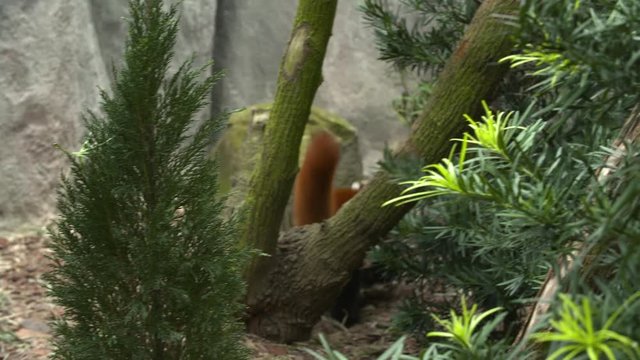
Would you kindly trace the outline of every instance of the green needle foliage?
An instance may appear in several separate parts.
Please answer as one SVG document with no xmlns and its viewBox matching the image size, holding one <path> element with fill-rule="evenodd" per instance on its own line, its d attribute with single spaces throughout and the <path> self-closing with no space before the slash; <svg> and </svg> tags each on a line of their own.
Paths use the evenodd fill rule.
<svg viewBox="0 0 640 360">
<path fill-rule="evenodd" d="M 560 283 L 560 290 L 574 299 L 586 298 L 591 307 L 598 310 L 597 324 L 604 324 L 640 287 L 640 145 L 629 144 L 614 166 L 605 159 L 618 153 L 612 147 L 620 136 L 622 126 L 640 106 L 640 3 L 636 0 L 523 0 L 521 4 L 514 54 L 504 59 L 514 70 L 497 90 L 498 96 L 485 109 L 484 119 L 470 119 L 469 132 L 463 139 L 457 139 L 458 151 L 438 164 L 428 166 L 420 179 L 406 182 L 411 187 L 397 202 L 422 200 L 374 253 L 374 258 L 384 263 L 390 270 L 415 283 L 423 293 L 408 305 L 398 325 L 421 334 L 434 328 L 429 312 L 443 314 L 442 307 L 450 304 L 428 302 L 434 287 L 468 295 L 484 310 L 501 306 L 507 313 L 504 324 L 493 337 L 512 339 L 521 326 L 519 312 L 536 294 L 548 271 L 577 247 L 581 250 L 572 259 L 576 265 Z M 630 304 L 624 315 L 606 327 L 592 327 L 595 335 L 600 328 L 619 335 L 618 339 L 640 339 L 640 306 Z M 373 0 L 367 3 L 369 14 L 379 13 L 373 26 L 382 44 L 391 40 L 382 29 L 381 25 L 404 22 Z M 403 55 L 437 70 L 437 62 L 427 62 L 408 46 L 394 48 L 403 50 Z M 571 307 L 563 307 L 562 299 L 556 299 L 550 308 L 553 314 L 570 313 Z M 568 343 L 555 338 L 551 342 L 549 356 Z M 628 358 L 621 347 L 610 346 L 616 358 Z M 412 100 L 402 115 L 411 118 L 413 105 L 424 101 Z M 420 35 L 405 44 L 416 44 L 430 32 L 424 28 Z M 395 66 L 412 63 L 398 57 L 388 58 Z M 522 352 L 512 354 L 516 359 L 527 355 Z M 609 174 L 605 177 L 599 175 L 604 168 Z M 589 358 L 585 352 L 575 357 Z M 414 3 L 434 3 L 425 0 Z"/>
<path fill-rule="evenodd" d="M 462 300 L 462 313 L 459 317 L 454 310 L 451 311 L 449 319 L 442 319 L 435 315 L 432 316 L 447 331 L 432 331 L 427 334 L 428 337 L 438 337 L 447 338 L 457 343 L 457 345 L 465 351 L 470 358 L 486 358 L 486 355 L 479 355 L 478 343 L 483 345 L 492 329 L 501 321 L 505 314 L 502 314 L 494 320 L 492 326 L 488 327 L 489 331 L 476 332 L 476 330 L 483 320 L 495 313 L 501 311 L 501 308 L 494 308 L 476 315 L 478 307 L 475 303 L 469 310 L 463 295 Z"/>
<path fill-rule="evenodd" d="M 51 232 L 54 268 L 47 278 L 50 285 L 50 294 L 65 311 L 64 317 L 54 324 L 54 359 L 242 359 L 247 357 L 241 344 L 240 299 L 243 289 L 240 272 L 244 257 L 233 238 L 234 222 L 222 219 L 222 202 L 216 200 L 217 183 L 215 166 L 207 159 L 205 149 L 212 135 L 222 128 L 226 118 L 210 119 L 198 126 L 194 125 L 194 115 L 207 104 L 211 88 L 220 75 L 206 77 L 201 83 L 198 79 L 208 67 L 194 72 L 187 61 L 170 78 L 166 78 L 178 29 L 177 11 L 174 6 L 164 11 L 161 0 L 134 0 L 130 3 L 129 28 L 123 68 L 114 72 L 115 82 L 112 96 L 102 91 L 102 116 L 90 112 L 84 119 L 87 132 L 81 151 L 67 152 L 71 165 L 71 176 L 63 178 L 58 205 L 60 216 Z"/>
<path fill-rule="evenodd" d="M 640 359 L 640 345 L 635 341 L 610 329 L 625 309 L 640 297 L 640 292 L 637 292 L 628 299 L 609 317 L 601 328 L 597 328 L 593 316 L 594 310 L 589 298 L 582 296 L 581 305 L 576 304 L 567 294 L 559 294 L 562 305 L 559 319 L 553 319 L 549 322 L 554 331 L 535 333 L 532 338 L 540 342 L 562 342 L 564 346 L 561 346 L 546 359 L 553 360 L 560 358 L 569 360 L 586 355 L 589 360 L 598 360 L 604 356 L 609 360 L 615 360 L 614 349 L 618 349 L 630 359 Z"/>
<path fill-rule="evenodd" d="M 427 337 L 438 337 L 448 339 L 447 343 L 434 343 L 418 357 L 403 354 L 406 336 L 402 336 L 375 360 L 441 360 L 454 359 L 477 360 L 488 360 L 507 359 L 506 353 L 507 347 L 500 343 L 489 346 L 487 339 L 489 335 L 507 314 L 501 313 L 490 322 L 480 325 L 490 316 L 502 310 L 498 308 L 494 308 L 478 314 L 478 307 L 475 303 L 471 308 L 467 308 L 466 299 L 462 297 L 462 314 L 458 315 L 455 311 L 451 310 L 449 319 L 442 319 L 435 315 L 433 316 L 437 323 L 443 327 L 445 331 L 433 331 L 428 333 Z M 331 347 L 331 346 L 321 333 L 319 338 L 326 356 L 310 349 L 304 349 L 317 360 L 349 360 L 346 356 Z"/>
<path fill-rule="evenodd" d="M 477 360 L 484 359 L 488 360 L 505 358 L 506 349 L 502 344 L 490 346 L 487 340 L 490 334 L 506 315 L 504 312 L 501 313 L 488 323 L 480 327 L 480 324 L 490 316 L 502 310 L 501 308 L 495 308 L 479 313 L 477 303 L 470 308 L 467 307 L 465 296 L 461 296 L 461 308 L 462 312 L 459 316 L 455 311 L 451 310 L 449 319 L 442 319 L 433 314 L 434 319 L 444 328 L 444 331 L 432 331 L 427 334 L 428 337 L 438 337 L 448 339 L 448 343 L 433 343 L 430 348 L 432 352 L 437 352 L 439 348 L 448 349 L 447 355 L 449 359 L 473 359 Z"/>
<path fill-rule="evenodd" d="M 391 63 L 399 69 L 415 70 L 420 73 L 436 74 L 444 65 L 455 44 L 455 40 L 462 36 L 465 25 L 469 24 L 479 4 L 476 0 L 400 0 L 401 5 L 398 11 L 392 12 L 386 0 L 365 0 L 360 7 L 366 22 L 373 28 L 376 39 L 376 44 L 380 54 L 380 59 Z M 412 21 L 407 21 L 401 10 L 412 14 Z"/>
</svg>

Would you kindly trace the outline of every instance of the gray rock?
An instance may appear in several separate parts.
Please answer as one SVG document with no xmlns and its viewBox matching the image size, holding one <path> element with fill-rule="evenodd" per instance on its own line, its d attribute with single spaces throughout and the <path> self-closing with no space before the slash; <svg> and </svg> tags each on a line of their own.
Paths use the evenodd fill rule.
<svg viewBox="0 0 640 360">
<path fill-rule="evenodd" d="M 81 114 L 86 109 L 95 109 L 98 102 L 98 92 L 96 86 L 107 86 L 108 82 L 91 20 L 89 3 L 76 0 L 56 0 L 40 1 L 2 0 L 0 4 L 0 93 L 0 188 L 0 234 L 33 230 L 33 226 L 40 226 L 52 215 L 55 205 L 55 193 L 61 172 L 67 165 L 64 155 L 52 146 L 55 142 L 66 148 L 75 150 L 79 145 L 79 139 L 82 133 Z"/>
<path fill-rule="evenodd" d="M 174 49 L 176 55 L 173 59 L 170 72 L 176 70 L 178 66 L 193 56 L 194 68 L 198 68 L 210 62 L 213 49 L 213 41 L 215 30 L 214 24 L 217 6 L 217 0 L 183 0 L 177 5 L 180 16 L 180 22 L 176 45 Z M 96 30 L 100 55 L 104 60 L 110 81 L 112 82 L 111 69 L 114 64 L 117 68 L 122 65 L 124 48 L 127 29 L 126 19 L 128 15 L 128 0 L 91 0 L 91 20 Z M 210 114 L 210 109 L 205 109 L 200 114 L 201 119 Z"/>
<path fill-rule="evenodd" d="M 366 26 L 358 9 L 359 1 L 339 1 L 332 37 L 329 44 L 323 70 L 324 81 L 318 91 L 315 104 L 345 118 L 358 129 L 361 150 L 365 175 L 371 175 L 377 168 L 376 162 L 381 159 L 385 144 L 394 145 L 406 137 L 407 129 L 399 120 L 391 105 L 392 101 L 400 96 L 402 91 L 400 79 L 387 63 L 377 60 L 379 54 L 376 48 L 372 29 Z M 397 3 L 397 0 L 390 0 L 389 4 Z"/>
<path fill-rule="evenodd" d="M 79 149 L 82 132 L 81 115 L 86 109 L 97 110 L 99 101 L 97 86 L 109 90 L 111 83 L 111 65 L 120 63 L 126 26 L 122 19 L 127 13 L 127 0 L 46 0 L 0 0 L 0 139 L 0 237 L 41 228 L 55 213 L 55 194 L 60 174 L 67 170 L 68 165 L 62 153 L 51 146 L 56 143 L 69 150 Z M 180 3 L 181 21 L 174 66 L 195 53 L 195 65 L 204 64 L 214 54 L 218 67 L 226 70 L 227 76 L 215 90 L 212 109 L 236 108 L 273 100 L 276 77 L 297 4 L 297 0 L 184 0 Z M 371 172 L 385 142 L 393 143 L 404 130 L 390 107 L 390 102 L 401 93 L 398 83 L 385 63 L 378 61 L 371 30 L 364 25 L 355 1 L 340 1 L 337 16 L 324 67 L 324 82 L 318 92 L 316 104 L 346 119 L 357 128 L 365 173 Z M 207 109 L 202 112 L 201 117 L 209 116 Z"/>
</svg>

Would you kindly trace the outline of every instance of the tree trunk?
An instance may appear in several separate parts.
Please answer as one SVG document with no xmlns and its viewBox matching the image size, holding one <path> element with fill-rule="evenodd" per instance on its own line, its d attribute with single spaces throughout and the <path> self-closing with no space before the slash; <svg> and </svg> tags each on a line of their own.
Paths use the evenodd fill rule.
<svg viewBox="0 0 640 360">
<path fill-rule="evenodd" d="M 311 328 L 331 305 L 353 270 L 359 266 L 367 250 L 391 229 L 411 207 L 407 205 L 399 207 L 381 207 L 382 203 L 399 195 L 403 189 L 393 182 L 389 175 L 380 170 L 367 186 L 332 218 L 322 223 L 293 229 L 283 234 L 277 248 L 269 248 L 269 266 L 263 267 L 260 282 L 250 284 L 251 291 L 247 297 L 249 331 L 277 341 L 289 342 L 308 338 Z M 508 69 L 497 61 L 510 53 L 512 47 L 510 39 L 513 28 L 495 15 L 513 15 L 518 9 L 518 0 L 485 0 L 478 10 L 458 46 L 440 75 L 422 115 L 412 128 L 412 135 L 396 156 L 406 156 L 417 152 L 425 164 L 436 163 L 451 150 L 450 138 L 460 137 L 466 126 L 463 114 L 479 116 L 481 108 L 481 100 L 489 100 Z M 272 235 L 259 232 L 250 236 L 259 237 Z M 268 182 L 273 186 L 274 179 L 272 175 Z M 264 210 L 274 212 L 274 208 L 270 206 Z"/>
<path fill-rule="evenodd" d="M 248 282 L 247 296 L 251 297 L 257 290 L 256 285 L 262 284 L 275 254 L 280 226 L 298 168 L 298 155 L 301 141 L 316 91 L 322 81 L 322 66 L 335 15 L 337 0 L 300 0 L 290 39 L 280 67 L 275 98 L 266 129 L 260 158 L 252 175 L 248 192 L 245 199 L 241 232 L 241 245 L 260 251 L 269 256 L 254 256 L 246 270 L 246 278 Z"/>
</svg>

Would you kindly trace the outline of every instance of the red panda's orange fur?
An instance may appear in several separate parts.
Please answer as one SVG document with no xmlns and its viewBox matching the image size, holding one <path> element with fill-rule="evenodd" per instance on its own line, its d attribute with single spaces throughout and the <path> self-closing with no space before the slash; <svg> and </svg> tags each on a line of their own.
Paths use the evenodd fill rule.
<svg viewBox="0 0 640 360">
<path fill-rule="evenodd" d="M 335 172 L 340 156 L 340 145 L 332 135 L 326 132 L 319 132 L 313 136 L 306 153 L 304 162 L 296 179 L 294 187 L 294 199 L 293 218 L 295 226 L 299 226 L 319 222 L 328 218 L 336 213 L 341 206 L 355 195 L 357 190 L 349 188 L 340 188 L 334 189 L 332 185 Z"/>
<path fill-rule="evenodd" d="M 342 205 L 354 197 L 359 190 L 351 188 L 337 188 L 332 190 L 332 195 L 330 204 L 330 208 L 331 216 L 335 215 Z"/>
</svg>

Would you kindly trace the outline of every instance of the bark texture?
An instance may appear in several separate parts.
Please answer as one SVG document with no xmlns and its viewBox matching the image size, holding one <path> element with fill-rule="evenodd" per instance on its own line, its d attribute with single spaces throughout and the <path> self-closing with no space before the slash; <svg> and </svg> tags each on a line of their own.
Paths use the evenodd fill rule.
<svg viewBox="0 0 640 360">
<path fill-rule="evenodd" d="M 248 284 L 247 294 L 250 298 L 259 288 L 275 254 L 279 231 L 285 209 L 298 168 L 298 154 L 302 137 L 307 121 L 315 94 L 322 80 L 322 66 L 335 15 L 337 0 L 301 0 L 298 6 L 291 36 L 280 67 L 275 98 L 266 130 L 260 158 L 252 175 L 248 193 L 245 199 L 243 226 L 241 230 L 241 244 L 257 250 L 270 256 L 254 256 L 247 268 L 246 277 Z"/>
<path fill-rule="evenodd" d="M 251 284 L 252 291 L 247 298 L 249 308 L 248 319 L 249 331 L 278 341 L 289 342 L 308 338 L 311 328 L 331 305 L 351 273 L 361 262 L 367 249 L 388 232 L 411 207 L 381 207 L 382 203 L 399 195 L 402 189 L 385 172 L 378 172 L 370 183 L 332 218 L 325 222 L 291 230 L 283 235 L 276 251 L 271 251 L 270 266 L 264 267 L 260 284 Z M 480 115 L 481 100 L 488 100 L 508 69 L 496 62 L 510 53 L 512 46 L 510 39 L 513 28 L 496 15 L 512 15 L 518 10 L 518 0 L 486 0 L 480 7 L 438 80 L 431 97 L 405 146 L 397 153 L 399 157 L 417 152 L 425 164 L 439 162 L 451 149 L 450 138 L 460 137 L 466 126 L 463 114 Z"/>
</svg>

